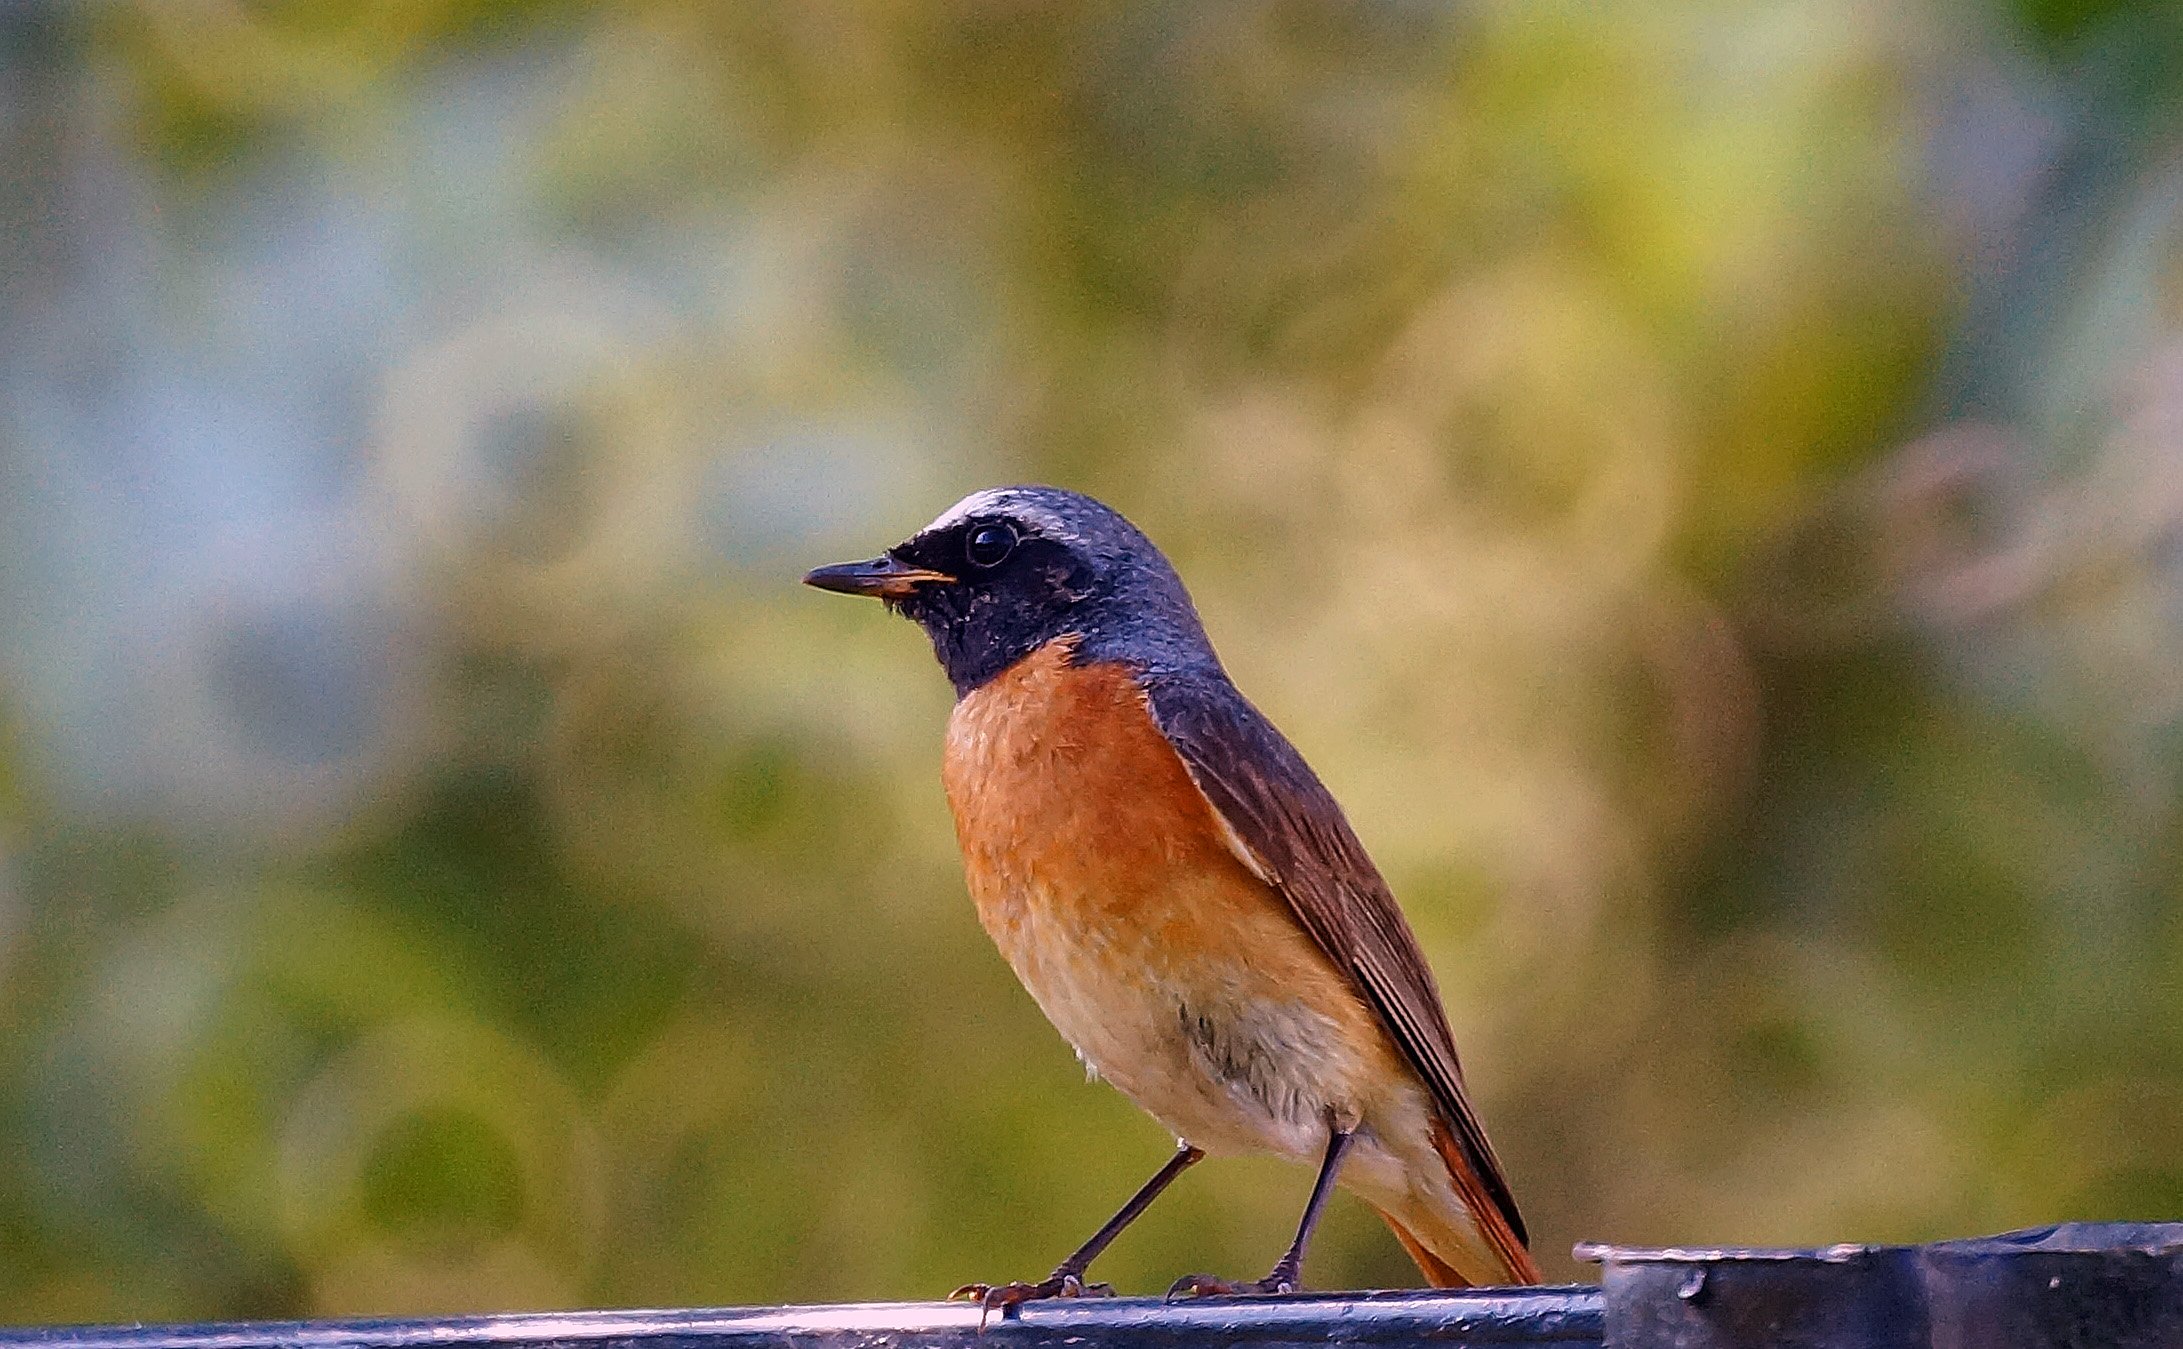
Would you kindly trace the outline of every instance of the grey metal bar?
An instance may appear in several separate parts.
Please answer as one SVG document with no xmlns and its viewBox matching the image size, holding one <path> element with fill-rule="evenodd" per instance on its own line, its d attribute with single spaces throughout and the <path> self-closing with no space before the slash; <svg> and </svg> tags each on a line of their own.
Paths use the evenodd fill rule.
<svg viewBox="0 0 2183 1349">
<path fill-rule="evenodd" d="M 1845 1245 L 1815 1250 L 1719 1249 L 1642 1249 L 1584 1246 L 1577 1253 L 1604 1264 L 1605 1339 L 1617 1349 L 2178 1349 L 2183 1346 L 2183 1223 L 2071 1223 L 1988 1237 L 1912 1246 Z"/>
<path fill-rule="evenodd" d="M 1155 1299 L 1102 1299 L 1031 1303 L 992 1320 L 981 1336 L 978 1308 L 963 1304 L 904 1303 L 698 1311 L 569 1312 L 424 1320 L 376 1320 L 159 1326 L 52 1327 L 0 1330 L 0 1349 L 533 1349 L 1091 1349 L 1209 1349 L 1213 1346 L 1435 1346 L 1440 1347 L 1539 1345 L 1568 1349 L 1604 1349 L 1600 1290 L 1589 1286 L 1510 1290 L 1409 1291 L 1257 1298 L 1210 1298 L 1167 1305 Z"/>
<path fill-rule="evenodd" d="M 0 1349 L 1207 1349 L 1348 1346 L 1375 1349 L 1553 1346 L 1557 1349 L 2183 1349 L 2183 1223 L 2074 1224 L 1923 1246 L 1839 1246 L 1814 1250 L 1579 1248 L 1605 1266 L 1603 1287 L 1376 1292 L 1198 1300 L 1099 1299 L 1029 1303 L 981 1327 L 979 1310 L 966 1304 L 904 1303 L 751 1309 L 550 1313 L 446 1319 L 0 1329 Z"/>
</svg>

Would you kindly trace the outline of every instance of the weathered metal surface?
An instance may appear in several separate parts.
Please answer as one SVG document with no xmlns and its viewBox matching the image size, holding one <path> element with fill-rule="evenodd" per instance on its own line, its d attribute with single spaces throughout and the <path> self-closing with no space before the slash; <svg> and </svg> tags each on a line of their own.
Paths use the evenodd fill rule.
<svg viewBox="0 0 2183 1349">
<path fill-rule="evenodd" d="M 654 1312 L 579 1312 L 447 1319 L 168 1326 L 48 1327 L 0 1330 L 0 1349 L 1225 1349 L 1312 1349 L 1334 1345 L 1374 1349 L 1552 1346 L 1556 1349 L 2183 1349 L 2183 1223 L 2175 1224 L 2075 1224 L 1921 1247 L 1845 1246 L 1814 1250 L 1578 1248 L 1604 1265 L 1603 1287 L 1353 1293 L 1274 1298 L 1211 1298 L 1168 1305 L 1148 1298 L 1031 1303 L 981 1329 L 975 1306 L 931 1303 Z"/>
<path fill-rule="evenodd" d="M 2084 1349 L 2172 1349 L 2183 1344 L 2183 1223 L 2161 1224 L 2067 1224 L 1974 1240 L 1940 1243 L 1920 1249 L 1934 1349 L 1984 1349 L 1988 1346 L 2040 1345 Z"/>
<path fill-rule="evenodd" d="M 1918 1246 L 1842 1246 L 1817 1250 L 1579 1248 L 1579 1256 L 1602 1262 L 1606 1341 L 1617 1349 L 2183 1349 L 2183 1224 L 2066 1224 L 1990 1237 Z"/>
<path fill-rule="evenodd" d="M 1463 1349 L 1467 1346 L 1542 1345 L 1565 1349 L 1603 1349 L 1599 1289 L 1583 1287 L 1495 1291 L 1391 1292 L 1254 1299 L 1213 1298 L 1169 1305 L 1150 1299 L 1109 1299 L 1031 1304 L 992 1321 L 981 1337 L 977 1308 L 960 1304 L 875 1304 L 709 1311 L 563 1313 L 409 1321 L 365 1321 L 133 1327 L 59 1327 L 0 1331 L 0 1349 L 1086 1349 L 1098 1345 L 1147 1349 L 1249 1345 L 1254 1349 L 1338 1345 Z"/>
</svg>

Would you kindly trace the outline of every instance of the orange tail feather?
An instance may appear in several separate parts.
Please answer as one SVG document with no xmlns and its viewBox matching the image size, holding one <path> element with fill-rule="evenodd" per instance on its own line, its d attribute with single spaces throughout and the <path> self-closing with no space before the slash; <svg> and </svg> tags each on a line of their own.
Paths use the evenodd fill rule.
<svg viewBox="0 0 2183 1349">
<path fill-rule="evenodd" d="M 1543 1282 L 1543 1276 L 1530 1254 L 1464 1157 L 1459 1145 L 1445 1127 L 1436 1122 L 1432 1135 L 1432 1143 L 1446 1165 L 1457 1192 L 1502 1261 L 1511 1284 L 1537 1284 Z"/>
<path fill-rule="evenodd" d="M 1458 1144 L 1442 1125 L 1435 1124 L 1431 1140 L 1452 1181 L 1455 1192 L 1471 1216 L 1499 1267 L 1487 1281 L 1508 1284 L 1539 1284 L 1544 1277 L 1523 1242 L 1467 1162 Z M 1469 1287 L 1473 1282 L 1458 1271 L 1444 1255 L 1428 1247 L 1414 1232 L 1381 1209 L 1381 1214 L 1433 1287 Z M 1462 1254 L 1459 1248 L 1448 1254 Z"/>
<path fill-rule="evenodd" d="M 1454 1268 L 1438 1258 L 1428 1249 L 1402 1224 L 1384 1210 L 1375 1208 L 1424 1275 L 1429 1285 L 1435 1288 L 1457 1288 L 1471 1286 Z"/>
</svg>

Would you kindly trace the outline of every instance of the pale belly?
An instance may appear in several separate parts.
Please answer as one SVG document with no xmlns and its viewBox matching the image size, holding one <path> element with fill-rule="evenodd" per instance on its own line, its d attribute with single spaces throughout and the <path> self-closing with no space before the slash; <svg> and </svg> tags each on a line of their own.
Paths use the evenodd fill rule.
<svg viewBox="0 0 2183 1349">
<path fill-rule="evenodd" d="M 1329 1116 L 1352 1127 L 1363 1113 L 1358 1081 L 1365 1073 L 1348 1027 L 1273 983 L 1252 961 L 1247 938 L 1231 950 L 1194 949 L 1186 958 L 1161 945 L 1158 934 L 1174 925 L 1116 926 L 1080 922 L 1088 906 L 1048 893 L 1034 880 L 1011 894 L 991 895 L 980 902 L 981 917 L 1024 986 L 1091 1073 L 1111 1083 L 1176 1135 L 1210 1152 L 1264 1150 L 1308 1160 L 1324 1146 Z"/>
<path fill-rule="evenodd" d="M 1118 1088 L 1180 1138 L 1211 1152 L 1261 1150 L 1312 1161 L 1326 1143 L 1328 1125 L 1369 1131 L 1421 1093 L 1379 1024 L 1273 891 L 1230 850 L 1216 821 L 1125 678 L 1070 667 L 1037 654 L 959 702 L 949 732 L 944 778 L 980 920 L 1031 995 L 1090 1070 Z"/>
<path fill-rule="evenodd" d="M 1265 1151 L 1311 1166 L 1324 1154 L 1330 1124 L 1356 1135 L 1340 1178 L 1344 1186 L 1391 1213 L 1413 1213 L 1420 1205 L 1446 1212 L 1454 1198 L 1445 1171 L 1421 1145 L 1430 1136 L 1432 1109 L 1422 1085 L 1390 1055 L 1364 1010 L 1346 1001 L 1331 1015 L 1306 978 L 1285 984 L 1281 974 L 1295 975 L 1295 929 L 1282 915 L 1236 925 L 1240 939 L 1233 948 L 1181 958 L 1156 935 L 1164 924 L 1083 925 L 1070 918 L 1089 907 L 1045 892 L 1033 881 L 1010 894 L 982 896 L 979 913 L 1020 980 L 1091 1073 L 1107 1080 L 1177 1137 L 1214 1155 Z"/>
</svg>

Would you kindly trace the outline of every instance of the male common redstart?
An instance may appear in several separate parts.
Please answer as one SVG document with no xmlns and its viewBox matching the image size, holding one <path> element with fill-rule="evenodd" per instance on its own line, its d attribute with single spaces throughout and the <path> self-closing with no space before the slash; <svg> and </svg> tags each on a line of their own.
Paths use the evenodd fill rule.
<svg viewBox="0 0 2183 1349">
<path fill-rule="evenodd" d="M 819 589 L 877 597 L 924 628 L 958 696 L 946 733 L 943 778 L 979 919 L 1023 984 L 1084 1062 L 1179 1137 L 1179 1151 L 1113 1218 L 1043 1281 L 958 1289 L 990 1310 L 1033 1299 L 1110 1291 L 1083 1281 L 1090 1262 L 1184 1170 L 1209 1152 L 1263 1150 L 1320 1166 L 1294 1241 L 1266 1278 L 1249 1284 L 1186 1275 L 1172 1293 L 1292 1292 L 1316 1221 L 1335 1178 L 1376 1208 L 1434 1286 L 1539 1282 L 1522 1220 L 1470 1100 L 1432 973 L 1388 888 L 1331 795 L 1293 747 L 1231 684 L 1176 573 L 1160 551 L 1119 513 L 1081 494 L 1031 485 L 976 492 L 879 558 L 813 570 L 803 579 Z"/>
</svg>

